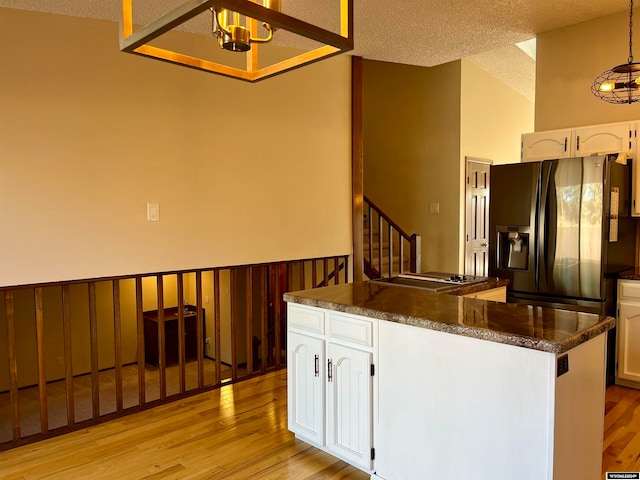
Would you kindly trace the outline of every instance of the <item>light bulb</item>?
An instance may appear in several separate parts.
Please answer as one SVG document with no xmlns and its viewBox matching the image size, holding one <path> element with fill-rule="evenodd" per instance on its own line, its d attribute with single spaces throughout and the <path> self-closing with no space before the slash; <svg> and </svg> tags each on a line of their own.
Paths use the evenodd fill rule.
<svg viewBox="0 0 640 480">
<path fill-rule="evenodd" d="M 603 92 L 608 92 L 613 90 L 614 88 L 614 84 L 611 82 L 605 82 L 600 85 L 599 90 Z"/>
</svg>

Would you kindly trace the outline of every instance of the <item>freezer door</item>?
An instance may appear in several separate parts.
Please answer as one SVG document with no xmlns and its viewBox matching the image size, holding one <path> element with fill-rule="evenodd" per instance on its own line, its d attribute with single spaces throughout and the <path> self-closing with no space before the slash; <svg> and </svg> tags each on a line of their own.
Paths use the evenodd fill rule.
<svg viewBox="0 0 640 480">
<path fill-rule="evenodd" d="M 539 245 L 540 263 L 539 292 L 543 294 L 599 300 L 603 300 L 605 296 L 603 278 L 602 258 L 603 254 L 604 184 L 606 168 L 606 157 L 595 156 L 547 161 L 543 162 L 542 169 L 540 213 Z"/>
<path fill-rule="evenodd" d="M 537 273 L 536 254 L 536 214 L 538 206 L 538 198 L 540 162 L 524 163 L 492 166 L 490 177 L 490 212 L 489 216 L 491 237 L 489 245 L 489 275 L 510 279 L 509 290 L 533 293 L 537 292 L 536 277 Z"/>
</svg>

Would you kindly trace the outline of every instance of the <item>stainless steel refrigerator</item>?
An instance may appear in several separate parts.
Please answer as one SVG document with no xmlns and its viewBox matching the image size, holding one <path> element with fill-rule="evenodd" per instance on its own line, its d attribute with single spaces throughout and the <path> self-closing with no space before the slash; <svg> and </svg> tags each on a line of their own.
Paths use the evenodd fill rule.
<svg viewBox="0 0 640 480">
<path fill-rule="evenodd" d="M 490 222 L 489 275 L 511 279 L 507 294 L 507 302 L 530 304 L 616 316 L 616 277 L 619 272 L 635 267 L 635 219 L 630 217 L 630 182 L 629 167 L 616 162 L 616 155 L 573 158 L 495 166 L 490 168 Z M 608 332 L 607 384 L 612 384 L 615 376 L 615 329 Z"/>
<path fill-rule="evenodd" d="M 634 267 L 635 245 L 635 221 L 630 216 L 630 185 L 629 166 L 615 162 L 615 154 L 493 166 L 490 171 L 490 220 L 489 275 L 509 278 L 508 301 L 552 306 L 596 313 L 615 314 L 615 282 L 617 273 Z"/>
</svg>

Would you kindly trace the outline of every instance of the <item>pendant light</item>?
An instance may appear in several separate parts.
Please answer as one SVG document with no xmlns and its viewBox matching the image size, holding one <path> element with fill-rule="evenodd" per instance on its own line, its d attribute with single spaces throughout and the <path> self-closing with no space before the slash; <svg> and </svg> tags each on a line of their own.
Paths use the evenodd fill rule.
<svg viewBox="0 0 640 480">
<path fill-rule="evenodd" d="M 630 0 L 629 15 L 629 50 L 628 63 L 617 66 L 600 74 L 594 81 L 591 87 L 592 93 L 599 98 L 609 103 L 616 104 L 629 104 L 640 101 L 640 63 L 633 61 L 632 44 L 633 10 L 633 0 Z"/>
<path fill-rule="evenodd" d="M 354 46 L 353 33 L 353 0 L 340 0 L 335 13 L 339 18 L 339 32 L 327 30 L 281 12 L 281 0 L 189 0 L 149 24 L 134 30 L 132 0 L 122 0 L 122 13 L 120 29 L 120 51 L 143 56 L 206 72 L 217 74 L 250 82 L 256 82 L 320 60 L 352 50 Z M 192 56 L 182 52 L 153 45 L 154 40 L 208 10 L 213 14 L 211 34 L 217 39 L 218 45 L 225 50 L 245 55 L 245 68 L 225 64 L 206 58 Z M 274 32 L 280 29 L 311 40 L 319 46 L 311 50 L 289 49 L 294 55 L 270 65 L 259 52 L 258 45 L 270 42 L 274 37 Z M 267 32 L 265 36 L 259 36 L 259 21 Z"/>
</svg>

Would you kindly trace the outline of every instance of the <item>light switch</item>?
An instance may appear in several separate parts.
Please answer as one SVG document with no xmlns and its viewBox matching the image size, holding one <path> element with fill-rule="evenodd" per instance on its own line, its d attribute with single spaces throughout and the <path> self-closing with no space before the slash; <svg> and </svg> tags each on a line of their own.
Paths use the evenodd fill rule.
<svg viewBox="0 0 640 480">
<path fill-rule="evenodd" d="M 431 203 L 430 206 L 430 213 L 435 214 L 439 213 L 439 203 Z"/>
<path fill-rule="evenodd" d="M 150 221 L 159 221 L 159 204 L 157 203 L 147 203 L 147 220 Z"/>
</svg>

